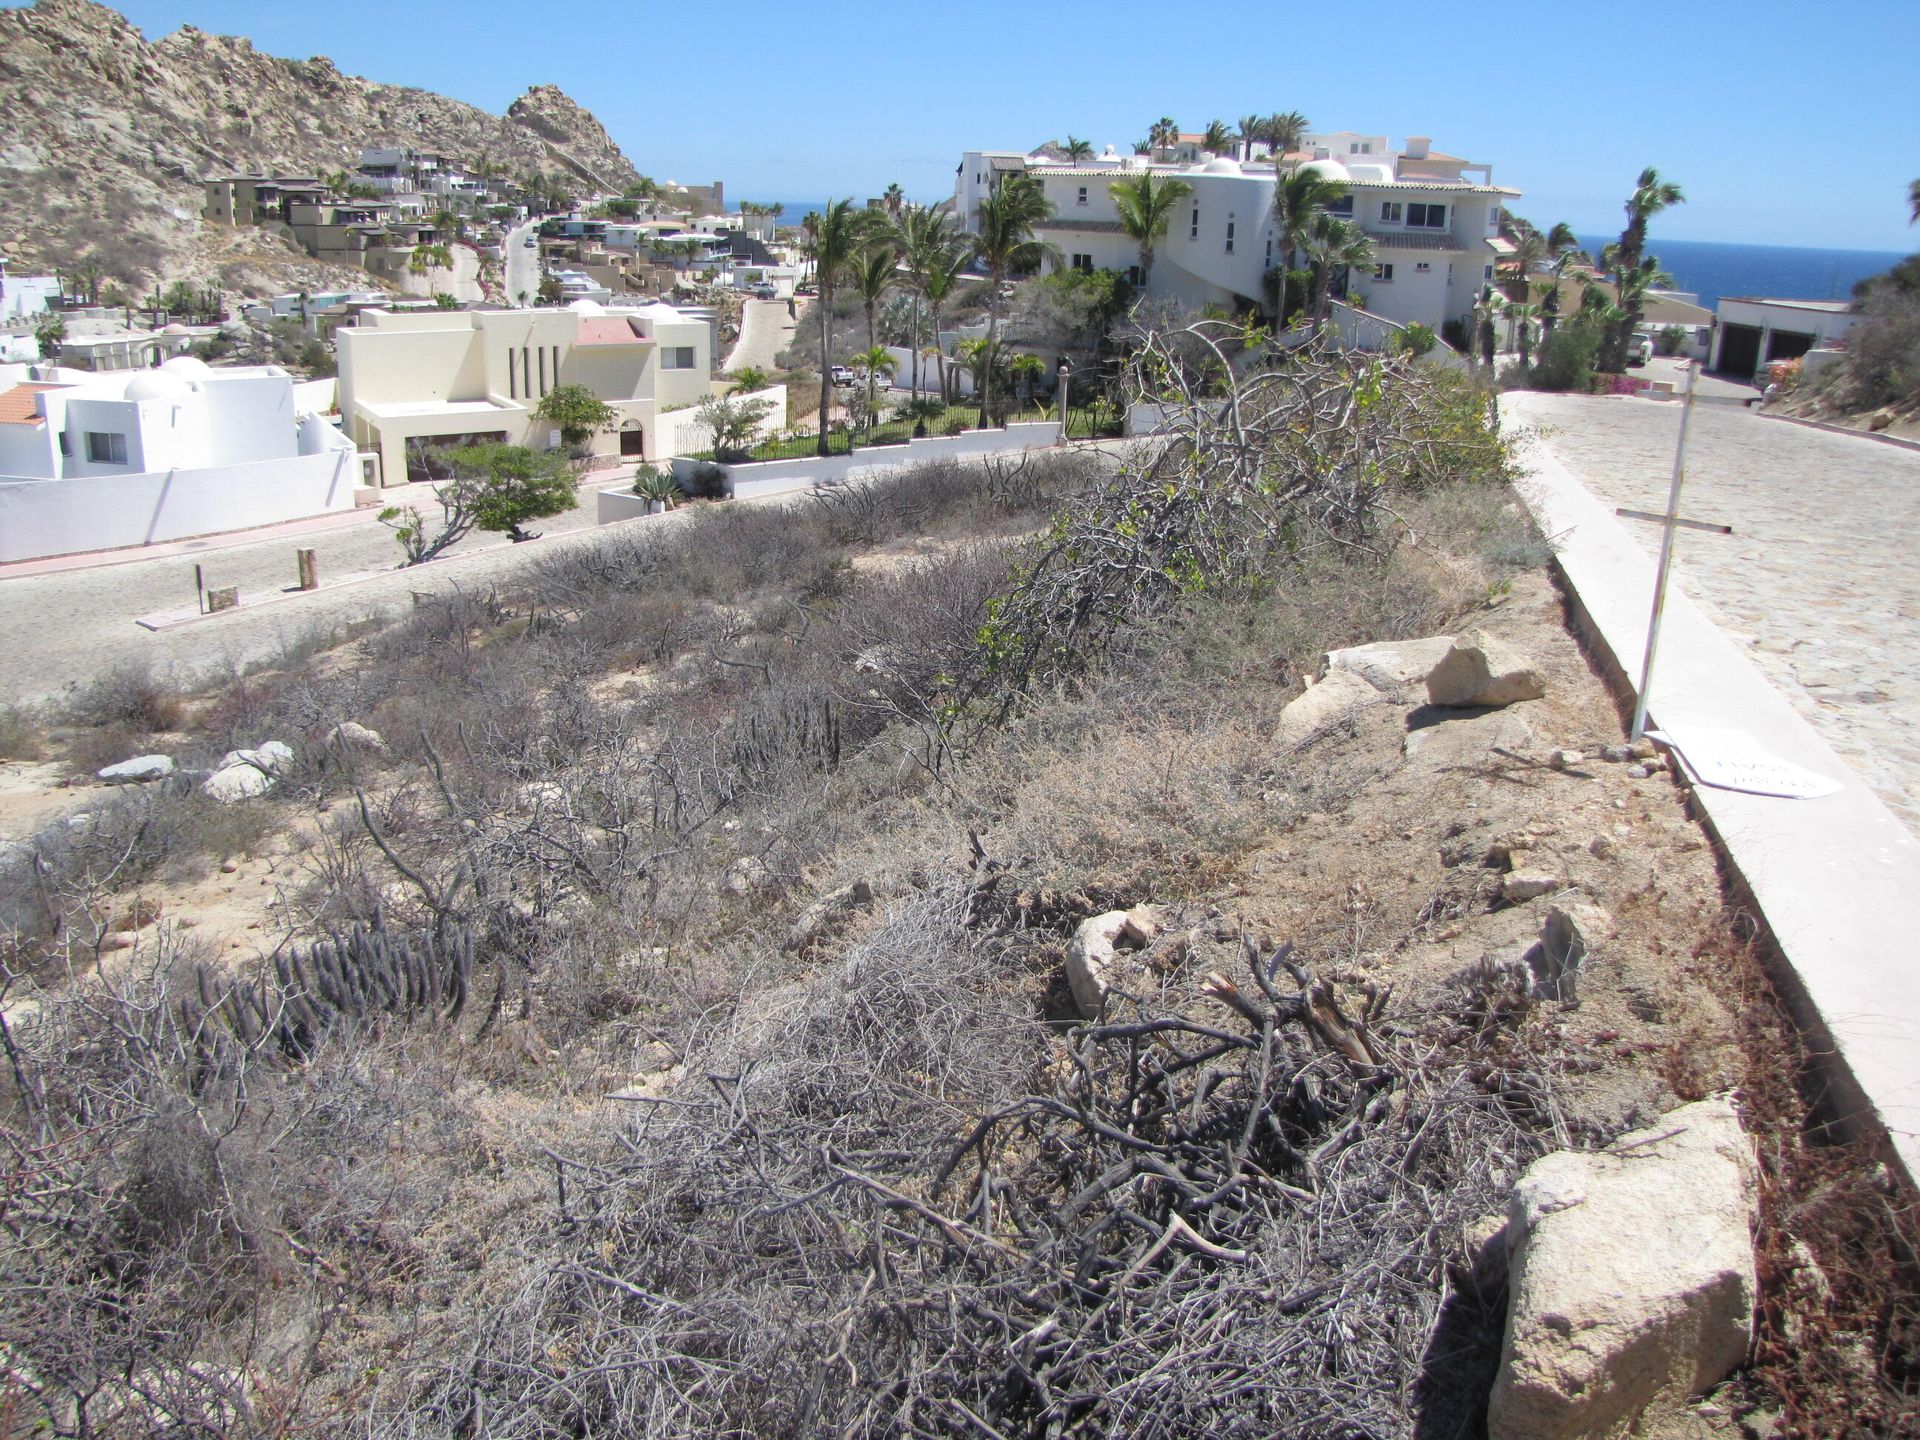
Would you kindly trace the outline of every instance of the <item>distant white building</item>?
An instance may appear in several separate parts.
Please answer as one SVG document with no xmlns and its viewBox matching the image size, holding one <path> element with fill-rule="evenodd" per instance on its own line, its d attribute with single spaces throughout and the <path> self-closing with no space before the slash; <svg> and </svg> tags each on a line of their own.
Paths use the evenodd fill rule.
<svg viewBox="0 0 1920 1440">
<path fill-rule="evenodd" d="M 73 370 L 10 368 L 0 375 L 0 562 L 133 545 L 263 525 L 352 507 L 363 471 L 352 445 L 282 369 L 270 366 L 214 370 L 195 358 L 178 357 L 159 367 L 91 376 Z"/>
<path fill-rule="evenodd" d="M 1743 297 L 1721 298 L 1717 308 L 1718 330 L 1710 369 L 1739 378 L 1752 378 L 1767 362 L 1799 358 L 1817 349 L 1831 349 L 1844 339 L 1859 317 L 1851 302 Z"/>
<path fill-rule="evenodd" d="M 0 324 L 12 323 L 33 319 L 47 310 L 50 302 L 59 300 L 62 284 L 57 276 L 13 276 L 8 273 L 5 259 L 0 259 Z"/>
<path fill-rule="evenodd" d="M 1267 277 L 1283 261 L 1272 209 L 1278 174 L 1305 167 L 1347 185 L 1347 196 L 1328 210 L 1357 224 L 1373 243 L 1374 263 L 1365 273 L 1336 276 L 1334 292 L 1353 300 L 1364 299 L 1367 312 L 1401 324 L 1419 322 L 1437 330 L 1448 319 L 1464 319 L 1512 246 L 1499 235 L 1500 214 L 1521 192 L 1492 184 L 1491 167 L 1434 151 L 1425 137 L 1412 137 L 1396 151 L 1385 137 L 1340 132 L 1307 137 L 1301 150 L 1283 158 L 1167 160 L 1107 153 L 1079 165 L 1005 151 L 972 151 L 963 156 L 956 182 L 954 216 L 976 231 L 980 204 L 1009 174 L 1026 173 L 1040 180 L 1054 214 L 1036 233 L 1059 249 L 1062 265 L 1085 270 L 1113 269 L 1139 282 L 1137 244 L 1125 234 L 1109 189 L 1117 181 L 1146 173 L 1184 182 L 1192 189 L 1157 248 L 1149 289 L 1193 307 L 1269 305 Z"/>
</svg>

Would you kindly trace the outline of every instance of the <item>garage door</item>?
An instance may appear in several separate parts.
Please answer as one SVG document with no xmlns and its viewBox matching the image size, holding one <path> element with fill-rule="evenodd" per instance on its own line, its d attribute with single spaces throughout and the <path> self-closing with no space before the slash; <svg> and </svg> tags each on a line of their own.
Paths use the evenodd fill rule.
<svg viewBox="0 0 1920 1440">
<path fill-rule="evenodd" d="M 1769 361 L 1794 359 L 1802 356 L 1812 349 L 1816 339 L 1813 334 L 1774 330 L 1769 334 L 1765 358 Z"/>
<path fill-rule="evenodd" d="M 1729 324 L 1724 327 L 1720 348 L 1718 368 L 1721 374 L 1741 378 L 1752 378 L 1758 367 L 1762 332 L 1759 327 Z"/>
</svg>

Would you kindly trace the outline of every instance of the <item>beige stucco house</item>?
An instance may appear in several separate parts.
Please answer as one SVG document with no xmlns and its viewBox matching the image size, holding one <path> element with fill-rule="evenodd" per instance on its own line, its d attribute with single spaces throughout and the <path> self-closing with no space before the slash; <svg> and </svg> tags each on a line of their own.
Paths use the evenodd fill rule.
<svg viewBox="0 0 1920 1440">
<path fill-rule="evenodd" d="M 657 419 L 662 412 L 696 403 L 711 394 L 711 329 L 664 304 L 617 310 L 583 300 L 565 309 L 400 313 L 375 308 L 335 334 L 340 406 L 344 431 L 364 451 L 379 454 L 382 484 L 400 484 L 410 476 L 409 442 L 461 443 L 478 438 L 548 448 L 560 444 L 557 432 L 534 414 L 542 398 L 559 385 L 584 385 L 614 409 L 616 419 L 590 442 L 593 453 L 642 459 L 661 458 Z M 424 478 L 417 444 L 410 462 L 416 478 Z"/>
</svg>

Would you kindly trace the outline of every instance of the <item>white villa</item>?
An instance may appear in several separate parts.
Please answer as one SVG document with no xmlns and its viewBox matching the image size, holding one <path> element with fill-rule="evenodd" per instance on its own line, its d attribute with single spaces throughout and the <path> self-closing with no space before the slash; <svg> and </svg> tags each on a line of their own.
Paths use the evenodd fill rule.
<svg viewBox="0 0 1920 1440">
<path fill-rule="evenodd" d="M 353 507 L 363 471 L 351 444 L 321 413 L 332 384 L 297 385 L 285 371 L 273 366 L 214 369 L 191 357 L 177 357 L 158 367 L 98 375 L 49 367 L 0 369 L 0 562 L 151 543 L 262 525 Z"/>
<path fill-rule="evenodd" d="M 1372 241 L 1376 261 L 1369 273 L 1348 276 L 1335 287 L 1368 312 L 1400 324 L 1419 322 L 1437 330 L 1445 320 L 1465 318 L 1511 246 L 1499 234 L 1500 211 L 1521 193 L 1492 183 L 1491 167 L 1435 151 L 1426 137 L 1412 137 L 1397 150 L 1386 137 L 1339 132 L 1307 136 L 1301 149 L 1275 161 L 1259 155 L 1245 162 L 1225 157 L 1165 160 L 1107 152 L 1079 165 L 1008 151 L 975 151 L 964 154 L 957 175 L 953 213 L 970 230 L 977 230 L 979 205 L 1009 174 L 1028 173 L 1039 179 L 1055 213 L 1036 233 L 1059 250 L 1064 267 L 1120 270 L 1138 282 L 1138 246 L 1124 233 L 1109 188 L 1114 181 L 1147 172 L 1183 181 L 1193 188 L 1155 252 L 1149 289 L 1193 307 L 1267 305 L 1266 277 L 1281 260 L 1271 208 L 1278 172 L 1304 166 L 1348 185 L 1350 194 L 1332 211 L 1356 222 Z"/>
<path fill-rule="evenodd" d="M 393 485 L 408 480 L 410 464 L 425 477 L 415 441 L 454 444 L 482 441 L 558 445 L 558 435 L 533 415 L 542 398 L 560 385 L 583 384 L 617 412 L 613 427 L 592 439 L 594 453 L 644 459 L 662 457 L 661 413 L 694 404 L 712 394 L 712 330 L 706 322 L 661 303 L 620 310 L 582 299 L 563 309 L 398 312 L 374 308 L 361 314 L 356 325 L 336 331 L 340 408 L 345 432 L 362 450 L 379 456 L 379 483 Z"/>
</svg>

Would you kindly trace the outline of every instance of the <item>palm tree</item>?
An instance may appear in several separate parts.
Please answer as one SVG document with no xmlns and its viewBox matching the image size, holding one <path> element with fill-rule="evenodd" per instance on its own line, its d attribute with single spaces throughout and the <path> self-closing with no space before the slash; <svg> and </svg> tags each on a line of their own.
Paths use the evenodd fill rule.
<svg viewBox="0 0 1920 1440">
<path fill-rule="evenodd" d="M 1540 306 L 1520 301 L 1509 300 L 1504 308 L 1504 313 L 1510 324 L 1517 327 L 1517 347 L 1521 366 L 1526 367 L 1530 362 L 1531 340 L 1530 323 L 1541 316 Z"/>
<path fill-rule="evenodd" d="M 1910 182 L 1908 193 L 1908 200 L 1910 207 L 1910 224 L 1920 223 L 1920 178 Z"/>
<path fill-rule="evenodd" d="M 1029 353 L 1023 353 L 1014 357 L 1007 365 L 1006 372 L 1010 382 L 1025 389 L 1028 398 L 1032 397 L 1034 387 L 1046 373 L 1046 366 L 1039 356 Z"/>
<path fill-rule="evenodd" d="M 875 416 L 876 394 L 876 376 L 883 373 L 891 380 L 897 373 L 898 363 L 886 347 L 872 345 L 865 351 L 853 357 L 853 365 L 865 372 L 867 380 L 867 409 L 868 427 L 872 426 Z"/>
<path fill-rule="evenodd" d="M 1135 156 L 1150 156 L 1152 148 L 1152 141 L 1145 139 L 1133 141 L 1132 151 Z"/>
<path fill-rule="evenodd" d="M 826 209 L 808 216 L 813 223 L 807 235 L 808 252 L 816 279 L 820 320 L 820 422 L 816 453 L 824 459 L 828 454 L 829 434 L 827 419 L 831 403 L 831 320 L 835 288 L 863 249 L 867 223 L 862 212 L 855 209 L 851 198 L 830 201 Z"/>
<path fill-rule="evenodd" d="M 1619 285 L 1622 302 L 1627 301 L 1628 287 L 1624 280 L 1641 268 L 1648 225 L 1653 216 L 1684 201 L 1684 194 L 1676 183 L 1662 181 L 1655 167 L 1644 168 L 1624 207 L 1628 219 L 1617 243 L 1609 248 L 1611 259 L 1610 267 Z M 1621 303 L 1619 315 L 1611 320 L 1603 348 L 1600 368 L 1617 373 L 1625 370 L 1627 349 L 1633 330 L 1639 321 L 1645 286 L 1634 303 Z"/>
<path fill-rule="evenodd" d="M 1179 133 L 1177 125 L 1172 117 L 1163 117 L 1150 128 L 1149 139 L 1153 148 L 1168 148 L 1177 143 Z"/>
<path fill-rule="evenodd" d="M 882 196 L 882 205 L 885 212 L 890 218 L 897 219 L 901 212 L 904 201 L 904 193 L 898 182 L 888 184 Z"/>
<path fill-rule="evenodd" d="M 1182 180 L 1156 176 L 1151 170 L 1114 182 L 1109 188 L 1123 229 L 1139 248 L 1142 291 L 1148 287 L 1157 244 L 1165 236 L 1175 209 L 1192 191 L 1191 184 Z"/>
<path fill-rule="evenodd" d="M 959 238 L 947 213 L 939 209 L 908 204 L 896 223 L 896 240 L 908 286 L 915 298 L 912 391 L 917 400 L 920 392 L 920 305 L 926 299 L 927 277 L 940 263 L 945 253 L 959 245 Z"/>
<path fill-rule="evenodd" d="M 1245 161 L 1251 161 L 1253 144 L 1262 138 L 1262 118 L 1256 115 L 1250 115 L 1239 118 L 1238 127 L 1241 143 L 1241 158 Z"/>
<path fill-rule="evenodd" d="M 939 392 L 943 404 L 949 401 L 948 383 L 944 353 L 939 346 L 942 310 L 961 282 L 976 250 L 972 239 L 955 233 L 948 246 L 933 251 L 929 256 L 924 274 L 919 276 L 921 291 L 927 300 L 934 341 Z"/>
<path fill-rule="evenodd" d="M 889 236 L 876 235 L 848 266 L 848 281 L 861 300 L 867 323 L 868 350 L 877 346 L 877 308 L 887 293 L 899 283 L 897 251 Z"/>
<path fill-rule="evenodd" d="M 1224 154 L 1234 147 L 1231 135 L 1226 125 L 1219 119 L 1210 120 L 1202 139 L 1201 146 L 1204 151 L 1218 155 Z"/>
<path fill-rule="evenodd" d="M 990 277 L 988 353 L 996 351 L 1002 287 L 1011 275 L 1036 270 L 1049 255 L 1058 255 L 1053 247 L 1035 239 L 1033 230 L 1053 213 L 1038 179 L 1023 172 L 1008 177 L 994 194 L 979 205 L 978 256 L 985 262 Z M 982 391 L 979 423 L 983 428 L 988 422 L 993 376 L 989 365 L 986 385 Z"/>
<path fill-rule="evenodd" d="M 1548 252 L 1547 243 L 1537 230 L 1530 228 L 1519 233 L 1512 243 L 1513 249 L 1507 260 L 1511 273 L 1507 292 L 1510 297 L 1523 303 L 1530 292 L 1530 275 L 1535 268 L 1546 260 Z"/>
<path fill-rule="evenodd" d="M 1069 134 L 1063 150 L 1068 160 L 1077 168 L 1083 160 L 1091 158 L 1095 152 L 1091 142 Z"/>
<path fill-rule="evenodd" d="M 1276 160 L 1298 149 L 1303 141 L 1309 123 L 1306 117 L 1297 110 L 1269 115 L 1264 123 L 1265 137 L 1272 147 Z"/>
<path fill-rule="evenodd" d="M 1294 252 L 1301 247 L 1316 216 L 1328 204 L 1345 196 L 1348 187 L 1342 182 L 1329 179 L 1317 171 L 1302 167 L 1280 178 L 1276 183 L 1272 217 L 1281 243 L 1280 268 L 1275 319 L 1276 330 L 1285 322 L 1288 274 Z"/>
<path fill-rule="evenodd" d="M 1588 260 L 1585 252 L 1579 248 L 1578 237 L 1567 222 L 1556 222 L 1548 232 L 1545 244 L 1553 278 L 1551 285 L 1542 287 L 1540 310 L 1543 339 L 1551 336 L 1558 318 L 1561 300 L 1560 291 L 1566 268 L 1571 262 Z"/>
<path fill-rule="evenodd" d="M 1332 276 L 1339 267 L 1353 268 L 1370 263 L 1373 254 L 1372 243 L 1358 225 L 1320 211 L 1314 215 L 1305 237 L 1303 247 L 1312 259 L 1313 277 L 1312 316 L 1316 321 L 1325 320 L 1331 313 Z"/>
</svg>

